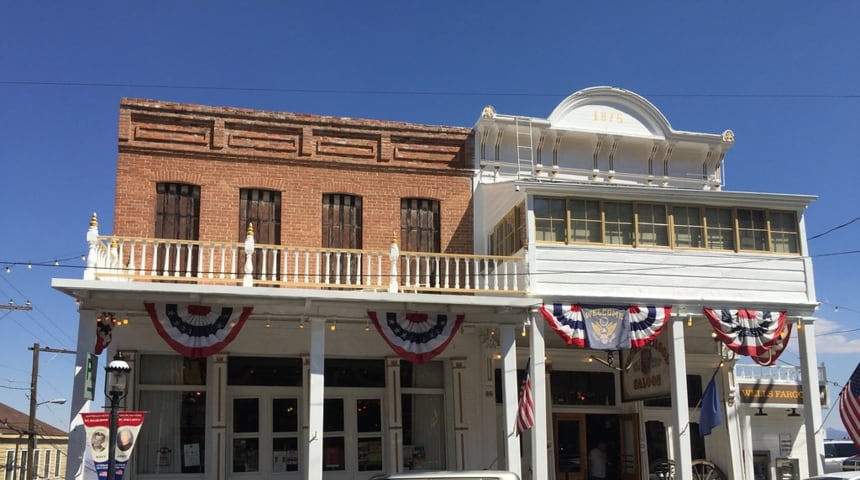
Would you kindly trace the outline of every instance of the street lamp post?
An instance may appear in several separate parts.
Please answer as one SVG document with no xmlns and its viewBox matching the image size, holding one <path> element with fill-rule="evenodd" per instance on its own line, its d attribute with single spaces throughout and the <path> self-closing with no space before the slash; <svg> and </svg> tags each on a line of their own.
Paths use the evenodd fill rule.
<svg viewBox="0 0 860 480">
<path fill-rule="evenodd" d="M 117 352 L 113 359 L 105 368 L 107 376 L 106 389 L 106 394 L 110 399 L 110 417 L 108 451 L 108 475 L 107 480 L 115 480 L 116 466 L 115 450 L 118 427 L 118 415 L 119 403 L 125 395 L 128 376 L 131 369 L 127 362 L 124 361 L 121 352 Z"/>
</svg>

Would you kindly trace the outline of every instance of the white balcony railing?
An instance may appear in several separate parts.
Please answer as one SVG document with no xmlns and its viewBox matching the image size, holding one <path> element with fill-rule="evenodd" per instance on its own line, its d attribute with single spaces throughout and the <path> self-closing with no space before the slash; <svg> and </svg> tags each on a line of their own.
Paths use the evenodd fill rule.
<svg viewBox="0 0 860 480">
<path fill-rule="evenodd" d="M 525 260 L 524 256 L 491 256 L 400 251 L 393 241 L 389 250 L 358 250 L 255 244 L 252 227 L 248 232 L 245 242 L 211 242 L 135 237 L 99 236 L 94 214 L 87 236 L 89 247 L 85 279 L 122 281 L 156 281 L 238 285 L 371 290 L 399 292 L 486 293 L 524 293 L 526 289 Z"/>
</svg>

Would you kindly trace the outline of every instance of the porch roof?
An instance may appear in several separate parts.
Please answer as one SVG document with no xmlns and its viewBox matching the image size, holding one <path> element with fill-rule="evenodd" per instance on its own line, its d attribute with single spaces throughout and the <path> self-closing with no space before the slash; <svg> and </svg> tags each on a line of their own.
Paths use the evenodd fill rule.
<svg viewBox="0 0 860 480">
<path fill-rule="evenodd" d="M 81 301 L 81 308 L 108 309 L 132 313 L 144 313 L 143 302 L 163 302 L 217 304 L 247 304 L 255 307 L 253 315 L 293 317 L 324 317 L 342 320 L 366 320 L 366 310 L 384 311 L 445 312 L 464 313 L 468 323 L 522 324 L 524 318 L 532 309 L 540 306 L 540 299 L 508 296 L 435 294 L 379 291 L 362 291 L 256 287 L 170 283 L 152 283 L 54 278 L 51 287 Z"/>
</svg>

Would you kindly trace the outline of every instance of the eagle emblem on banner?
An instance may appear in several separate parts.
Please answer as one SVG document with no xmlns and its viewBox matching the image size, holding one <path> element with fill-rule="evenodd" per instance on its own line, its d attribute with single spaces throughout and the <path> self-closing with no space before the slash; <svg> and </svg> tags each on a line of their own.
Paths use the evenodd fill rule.
<svg viewBox="0 0 860 480">
<path fill-rule="evenodd" d="M 608 350 L 640 348 L 652 341 L 664 328 L 671 313 L 671 306 L 662 307 L 633 305 L 625 307 L 613 306 L 599 306 L 555 303 L 550 305 L 544 304 L 540 310 L 543 316 L 548 323 L 565 342 L 576 347 Z"/>
</svg>

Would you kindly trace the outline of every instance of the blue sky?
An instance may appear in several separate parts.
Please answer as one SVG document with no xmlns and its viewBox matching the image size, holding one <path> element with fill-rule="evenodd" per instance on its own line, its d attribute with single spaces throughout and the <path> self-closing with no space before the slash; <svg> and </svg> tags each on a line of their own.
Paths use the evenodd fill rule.
<svg viewBox="0 0 860 480">
<path fill-rule="evenodd" d="M 32 301 L 33 311 L 0 312 L 0 328 L 6 339 L 0 353 L 0 401 L 26 412 L 33 344 L 74 350 L 77 320 L 74 302 L 49 288 L 51 277 L 81 278 L 86 228 L 92 211 L 98 211 L 101 233 L 111 233 L 119 99 L 128 97 L 471 127 L 486 104 L 493 104 L 499 112 L 546 117 L 566 95 L 590 86 L 607 85 L 633 90 L 651 100 L 678 130 L 718 133 L 732 128 L 737 141 L 726 157 L 727 190 L 818 195 L 807 214 L 807 233 L 812 236 L 860 217 L 854 190 L 860 175 L 856 141 L 860 127 L 860 28 L 860 2 L 760 1 L 752 2 L 548 2 L 463 1 L 409 2 L 86 2 L 5 2 L 0 20 L 0 204 L 0 269 L 10 264 L 12 273 L 0 272 L 0 300 Z M 860 298 L 860 254 L 820 255 L 859 250 L 860 220 L 810 242 L 819 301 L 818 350 L 831 381 L 844 384 L 860 357 Z M 41 353 L 38 401 L 71 396 L 72 355 Z M 60 427 L 68 423 L 68 407 L 48 404 L 39 407 L 39 418 Z M 62 259 L 61 267 L 16 265 Z M 781 358 L 797 365 L 796 347 Z M 831 413 L 826 425 L 839 425 L 838 412 Z"/>
</svg>

